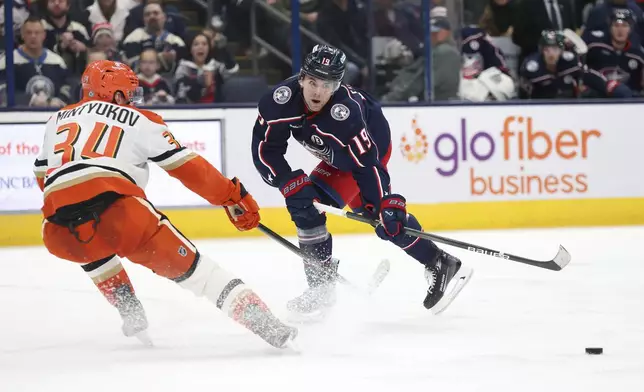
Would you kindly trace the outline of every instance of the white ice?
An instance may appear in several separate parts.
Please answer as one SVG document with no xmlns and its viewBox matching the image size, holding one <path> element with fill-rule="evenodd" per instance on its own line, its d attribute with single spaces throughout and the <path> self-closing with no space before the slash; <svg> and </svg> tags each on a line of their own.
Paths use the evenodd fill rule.
<svg viewBox="0 0 644 392">
<path fill-rule="evenodd" d="M 299 354 L 274 349 L 218 312 L 213 304 L 198 298 L 141 267 L 127 262 L 126 267 L 149 316 L 153 349 L 120 335 L 120 318 L 78 266 L 52 257 L 42 247 L 0 249 L 0 391 L 153 391 L 385 391 L 542 391 L 644 391 L 644 227 L 614 228 L 457 232 L 441 234 L 516 254 L 545 259 L 553 257 L 560 242 L 571 251 L 572 263 L 558 273 L 458 250 L 452 252 L 475 269 L 472 280 L 446 312 L 434 317 L 421 306 L 426 287 L 420 265 L 390 244 L 371 236 L 335 236 L 335 255 L 341 259 L 340 273 L 362 286 L 382 257 L 391 259 L 392 271 L 372 298 L 345 286 L 340 289 L 340 305 L 324 324 L 300 327 Z M 249 282 L 278 314 L 283 314 L 285 301 L 305 287 L 300 261 L 281 246 L 264 238 L 196 241 L 200 249 Z M 604 355 L 587 356 L 584 347 L 604 347 Z"/>
</svg>

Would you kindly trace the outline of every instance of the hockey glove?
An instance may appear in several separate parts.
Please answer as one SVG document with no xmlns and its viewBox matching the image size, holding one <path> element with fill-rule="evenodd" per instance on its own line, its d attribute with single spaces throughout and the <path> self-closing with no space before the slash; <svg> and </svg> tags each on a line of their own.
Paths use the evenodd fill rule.
<svg viewBox="0 0 644 392">
<path fill-rule="evenodd" d="M 381 201 L 380 212 L 380 218 L 381 224 L 376 227 L 376 233 L 381 239 L 388 240 L 392 240 L 400 236 L 404 235 L 404 227 L 407 222 L 406 200 L 403 196 L 396 194 L 391 194 L 383 197 Z"/>
<path fill-rule="evenodd" d="M 317 191 L 313 185 L 309 176 L 300 169 L 292 172 L 279 181 L 279 188 L 285 199 L 285 203 L 293 221 L 297 227 L 305 229 L 319 226 L 325 223 L 324 216 L 320 214 L 313 204 L 314 201 L 320 201 L 320 197 Z"/>
<path fill-rule="evenodd" d="M 222 204 L 231 223 L 240 231 L 250 230 L 258 226 L 260 221 L 259 206 L 250 194 L 246 190 L 239 180 L 236 177 L 231 180 L 235 186 L 235 189 L 232 198 Z"/>
</svg>

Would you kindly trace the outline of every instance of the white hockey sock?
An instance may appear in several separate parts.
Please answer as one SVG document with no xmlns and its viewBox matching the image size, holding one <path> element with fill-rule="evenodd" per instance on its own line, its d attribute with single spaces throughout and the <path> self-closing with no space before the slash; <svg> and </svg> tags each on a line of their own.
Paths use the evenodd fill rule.
<svg viewBox="0 0 644 392">
<path fill-rule="evenodd" d="M 190 277 L 178 283 L 182 287 L 189 290 L 198 296 L 205 296 L 227 315 L 243 325 L 249 328 L 248 321 L 245 317 L 246 309 L 248 305 L 257 305 L 260 309 L 270 315 L 270 312 L 262 300 L 239 278 L 230 272 L 224 269 L 214 261 L 207 256 L 200 254 L 200 259 L 196 268 Z"/>
</svg>

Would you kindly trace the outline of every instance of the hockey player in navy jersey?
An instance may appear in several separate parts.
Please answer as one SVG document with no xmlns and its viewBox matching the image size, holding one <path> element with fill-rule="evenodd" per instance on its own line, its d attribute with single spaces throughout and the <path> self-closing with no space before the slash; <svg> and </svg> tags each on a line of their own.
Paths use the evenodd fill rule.
<svg viewBox="0 0 644 392">
<path fill-rule="evenodd" d="M 608 31 L 597 30 L 591 31 L 586 35 L 588 50 L 586 57 L 586 63 L 589 68 L 600 73 L 611 83 L 620 83 L 630 89 L 634 95 L 641 96 L 644 82 L 643 76 L 644 68 L 644 50 L 638 41 L 632 42 L 632 32 L 635 20 L 631 11 L 627 9 L 615 9 L 611 14 L 611 23 Z"/>
<path fill-rule="evenodd" d="M 282 82 L 261 98 L 258 105 L 259 113 L 253 130 L 252 150 L 255 166 L 266 183 L 279 189 L 285 199 L 285 204 L 296 227 L 300 248 L 309 256 L 304 268 L 309 287 L 303 294 L 289 301 L 286 308 L 295 315 L 307 317 L 321 315 L 335 303 L 335 282 L 333 278 L 339 264 L 332 256 L 332 235 L 327 231 L 325 215 L 319 213 L 313 204 L 314 200 L 341 208 L 347 205 L 355 211 L 382 221 L 375 230 L 378 237 L 392 242 L 423 265 L 429 286 L 423 305 L 434 312 L 439 312 L 449 304 L 471 277 L 472 270 L 455 257 L 441 250 L 432 242 L 405 235 L 402 226 L 421 230 L 421 225 L 413 215 L 407 212 L 405 199 L 401 194 L 392 193 L 387 165 L 391 152 L 391 137 L 388 123 L 377 101 L 367 93 L 342 83 L 346 65 L 346 55 L 334 47 L 318 45 L 306 57 L 300 73 Z M 292 161 L 293 166 L 286 161 L 287 142 L 291 136 L 321 161 L 309 176 Z"/>
<path fill-rule="evenodd" d="M 459 98 L 466 101 L 480 102 L 493 100 L 502 101 L 513 98 L 516 94 L 516 87 L 502 51 L 491 42 L 487 33 L 481 28 L 468 26 L 461 30 L 462 43 L 461 48 L 462 57 L 461 78 L 459 86 Z"/>
<path fill-rule="evenodd" d="M 488 36 L 484 29 L 476 27 L 464 27 L 461 32 L 462 43 L 461 48 L 463 59 L 463 65 L 462 70 L 463 74 L 463 78 L 476 78 L 483 71 L 489 68 L 494 67 L 509 75 L 510 73 L 503 54 L 501 50 L 489 41 Z"/>
<path fill-rule="evenodd" d="M 521 98 L 541 99 L 564 98 L 576 98 L 581 96 L 581 84 L 602 96 L 609 97 L 628 97 L 632 96 L 628 89 L 617 83 L 610 83 L 598 72 L 591 70 L 587 70 L 575 53 L 564 50 L 565 44 L 565 37 L 560 33 L 553 30 L 544 30 L 540 39 L 539 51 L 527 57 L 521 67 L 519 75 L 521 80 L 520 89 Z"/>
</svg>

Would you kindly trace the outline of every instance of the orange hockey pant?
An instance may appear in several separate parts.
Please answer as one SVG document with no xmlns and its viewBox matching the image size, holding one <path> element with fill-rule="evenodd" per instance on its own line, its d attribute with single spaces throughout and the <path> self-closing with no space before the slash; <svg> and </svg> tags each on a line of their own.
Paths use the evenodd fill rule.
<svg viewBox="0 0 644 392">
<path fill-rule="evenodd" d="M 161 276 L 178 281 L 188 277 L 196 266 L 197 248 L 171 224 L 165 215 L 155 209 L 151 203 L 139 197 L 126 196 L 117 200 L 100 215 L 100 222 L 93 228 L 93 220 L 76 227 L 80 239 L 86 241 L 94 234 L 93 238 L 87 243 L 81 242 L 65 227 L 47 221 L 43 222 L 43 241 L 49 252 L 60 258 L 84 264 L 100 260 L 115 254 L 127 258 L 133 262 L 144 266 Z"/>
</svg>

